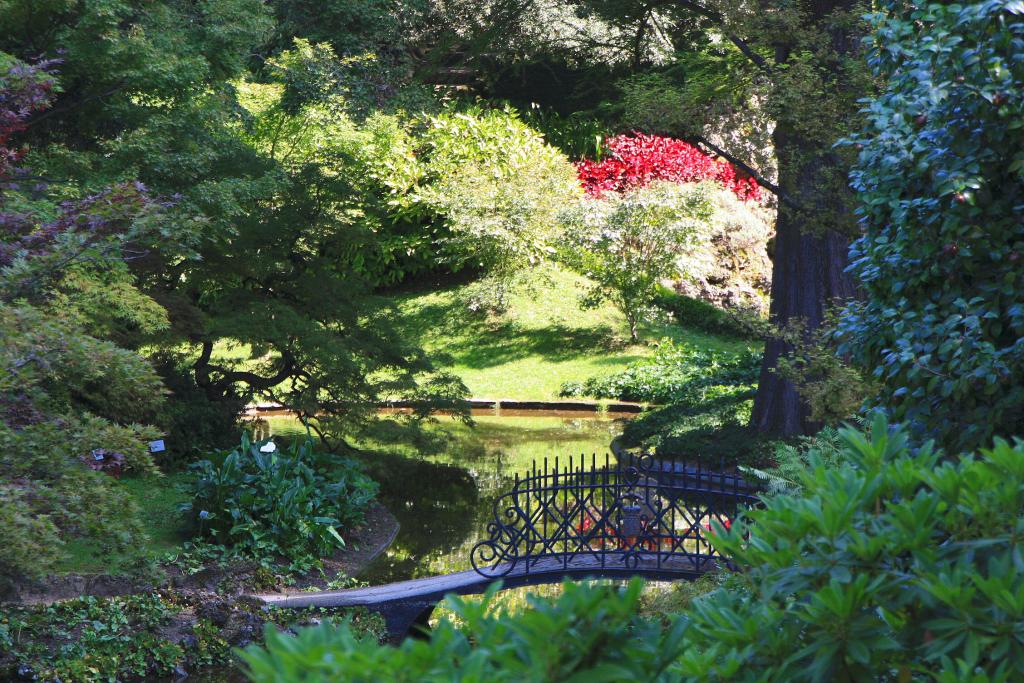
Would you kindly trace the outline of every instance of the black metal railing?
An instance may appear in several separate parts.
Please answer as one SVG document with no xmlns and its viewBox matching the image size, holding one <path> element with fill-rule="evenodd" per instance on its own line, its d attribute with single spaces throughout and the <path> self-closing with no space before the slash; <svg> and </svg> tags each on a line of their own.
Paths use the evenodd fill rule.
<svg viewBox="0 0 1024 683">
<path fill-rule="evenodd" d="M 709 541 L 715 532 L 714 519 L 727 529 L 738 513 L 758 503 L 754 488 L 739 476 L 657 461 L 649 456 L 634 456 L 617 463 L 583 457 L 534 463 L 530 472 L 521 478 L 517 475 L 513 488 L 494 502 L 494 520 L 488 524 L 488 537 L 473 548 L 471 561 L 478 574 L 495 579 L 511 573 L 593 571 L 604 574 L 648 572 L 659 575 L 697 575 L 718 564 L 727 564 Z"/>
</svg>

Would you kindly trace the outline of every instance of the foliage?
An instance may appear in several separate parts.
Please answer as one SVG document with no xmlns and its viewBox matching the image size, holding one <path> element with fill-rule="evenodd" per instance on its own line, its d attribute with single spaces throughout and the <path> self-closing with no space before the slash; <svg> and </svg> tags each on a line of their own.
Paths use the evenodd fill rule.
<svg viewBox="0 0 1024 683">
<path fill-rule="evenodd" d="M 24 150 L 14 150 L 10 134 L 22 128 L 29 116 L 47 105 L 59 88 L 43 65 L 29 66 L 5 55 L 0 56 L 0 157 L 4 160 L 0 206 L 0 326 L 4 331 L 0 354 L 0 507 L 4 525 L 0 556 L 1 591 L 23 576 L 37 576 L 53 568 L 66 541 L 85 538 L 98 555 L 135 547 L 144 539 L 134 506 L 108 475 L 92 471 L 100 454 L 117 454 L 117 472 L 151 473 L 156 469 L 146 444 L 160 435 L 150 423 L 160 408 L 164 391 L 153 369 L 138 354 L 114 342 L 130 330 L 154 332 L 167 324 L 159 305 L 139 290 L 128 261 L 160 235 L 161 206 L 138 184 L 122 184 L 75 201 L 56 203 L 47 196 L 49 185 L 34 178 L 24 166 Z"/>
<path fill-rule="evenodd" d="M 838 467 L 842 462 L 842 438 L 838 428 L 827 426 L 813 436 L 803 436 L 794 441 L 779 441 L 774 444 L 772 464 L 764 469 L 741 467 L 743 471 L 764 483 L 764 490 L 761 495 L 796 494 L 801 490 L 800 479 L 813 462 L 829 468 Z"/>
<path fill-rule="evenodd" d="M 608 126 L 599 120 L 592 118 L 581 112 L 563 115 L 556 110 L 544 108 L 534 103 L 522 113 L 524 122 L 541 133 L 547 142 L 560 150 L 571 159 L 581 159 L 588 158 L 600 160 L 604 152 L 604 140 L 612 132 Z"/>
<path fill-rule="evenodd" d="M 396 186 L 406 184 L 405 169 L 416 162 L 404 144 L 405 134 L 392 117 L 375 117 L 357 126 L 334 100 L 303 104 L 296 112 L 282 99 L 285 88 L 276 83 L 242 83 L 238 90 L 247 115 L 245 126 L 231 131 L 248 149 L 248 167 L 259 177 L 240 199 L 230 235 L 203 244 L 202 259 L 185 267 L 187 274 L 174 282 L 165 282 L 179 308 L 174 336 L 192 344 L 199 356 L 193 366 L 196 383 L 212 400 L 234 402 L 237 396 L 253 395 L 285 404 L 309 419 L 316 431 L 334 447 L 378 424 L 377 403 L 387 398 L 405 398 L 454 406 L 465 391 L 456 377 L 436 372 L 421 350 L 400 337 L 393 326 L 394 312 L 371 291 L 394 269 L 401 275 L 407 264 L 399 255 L 411 247 L 401 226 L 392 231 L 392 188 L 380 180 L 387 172 Z M 214 351 L 229 344 L 244 350 L 241 357 L 219 357 Z M 411 239 L 430 242 L 429 234 L 417 234 Z M 420 412 L 407 420 L 416 424 L 425 416 Z"/>
<path fill-rule="evenodd" d="M 762 334 L 765 323 L 761 318 L 741 311 L 723 309 L 699 299 L 680 294 L 660 285 L 655 288 L 654 304 L 672 314 L 674 321 L 684 327 L 701 330 L 713 334 L 720 334 L 749 339 L 759 338 Z"/>
<path fill-rule="evenodd" d="M 60 423 L 44 422 L 13 430 L 0 424 L 0 471 L 4 474 L 0 488 L 0 517 L 6 522 L 0 526 L 0 575 L 3 579 L 0 591 L 10 588 L 9 582 L 24 576 L 34 577 L 52 569 L 55 563 L 63 558 L 65 541 L 85 539 L 92 553 L 102 556 L 117 552 L 138 552 L 145 539 L 135 503 L 108 475 L 90 470 L 81 460 L 81 443 L 109 443 L 110 426 L 97 420 Z"/>
<path fill-rule="evenodd" d="M 12 676 L 15 669 L 27 671 L 32 680 L 84 683 L 99 683 L 112 680 L 141 679 L 151 676 L 170 676 L 185 656 L 185 650 L 179 645 L 164 638 L 163 631 L 180 609 L 156 594 L 143 594 L 119 598 L 101 599 L 89 596 L 38 607 L 14 608 L 0 612 L 0 665 L 0 674 L 5 667 Z"/>
<path fill-rule="evenodd" d="M 731 190 L 740 198 L 757 201 L 760 197 L 760 188 L 752 178 L 737 177 L 735 169 L 727 162 L 714 159 L 685 141 L 659 136 L 637 133 L 628 135 L 621 135 L 605 140 L 605 150 L 600 161 L 582 160 L 577 165 L 580 179 L 588 193 L 594 196 L 601 196 L 608 191 L 619 192 L 661 181 L 688 183 L 714 180 Z"/>
<path fill-rule="evenodd" d="M 772 211 L 756 202 L 740 200 L 732 191 L 711 184 L 709 195 L 713 210 L 712 215 L 703 228 L 700 240 L 700 247 L 684 254 L 678 264 L 683 277 L 672 285 L 678 292 L 713 303 L 718 307 L 738 310 L 743 317 L 766 317 L 772 267 L 768 249 L 774 234 L 774 216 Z"/>
<path fill-rule="evenodd" d="M 868 378 L 856 367 L 837 354 L 834 335 L 837 326 L 836 311 L 828 311 L 826 321 L 812 334 L 808 334 L 803 323 L 793 323 L 782 329 L 776 329 L 771 334 L 785 339 L 792 352 L 778 360 L 775 372 L 792 383 L 809 408 L 809 419 L 820 424 L 835 425 L 856 415 L 863 407 L 866 400 L 876 392 L 877 383 Z"/>
<path fill-rule="evenodd" d="M 659 280 L 677 274 L 679 255 L 694 247 L 696 236 L 713 214 L 707 186 L 660 183 L 610 198 L 585 200 L 563 213 L 564 233 L 559 258 L 571 268 L 593 280 L 595 285 L 580 302 L 585 307 L 593 307 L 606 298 L 611 300 L 627 319 L 632 340 L 638 340 L 638 325 L 648 311 L 655 286 Z"/>
<path fill-rule="evenodd" d="M 726 585 L 735 585 L 735 579 L 728 572 L 707 572 L 694 581 L 659 582 L 645 585 L 638 607 L 639 613 L 644 617 L 656 619 L 667 627 L 677 621 L 680 615 L 688 610 L 696 600 Z"/>
<path fill-rule="evenodd" d="M 750 69 L 747 57 L 724 41 L 704 41 L 699 29 L 692 32 L 695 36 L 694 43 L 677 52 L 673 61 L 653 69 L 632 74 L 619 82 L 621 115 L 620 120 L 623 129 L 713 143 L 757 170 L 764 177 L 773 182 L 778 178 L 771 132 L 775 123 L 765 112 L 764 84 L 756 70 Z M 766 201 L 773 201 L 771 196 L 761 196 Z"/>
<path fill-rule="evenodd" d="M 391 62 L 401 63 L 402 44 L 408 37 L 408 26 L 417 24 L 416 18 L 427 9 L 421 0 L 404 0 L 400 3 L 393 0 L 273 0 L 269 4 L 275 19 L 265 50 L 275 52 L 291 47 L 295 38 L 305 39 L 313 43 L 329 43 L 335 52 L 342 55 L 380 54 Z"/>
<path fill-rule="evenodd" d="M 159 223 L 160 234 L 132 259 L 131 281 L 166 310 L 163 330 L 123 326 L 126 346 L 183 350 L 190 356 L 194 382 L 211 400 L 233 405 L 239 395 L 279 401 L 311 417 L 320 433 L 335 443 L 377 422 L 373 404 L 386 396 L 452 402 L 463 394 L 457 379 L 435 374 L 421 352 L 398 339 L 391 326 L 391 314 L 369 291 L 378 283 L 350 264 L 358 253 L 386 259 L 404 251 L 373 230 L 377 209 L 389 200 L 386 187 L 367 204 L 371 220 L 357 221 L 359 188 L 375 180 L 336 162 L 351 150 L 335 125 L 345 108 L 296 97 L 285 107 L 274 101 L 262 111 L 242 106 L 247 82 L 240 78 L 255 46 L 263 42 L 270 7 L 258 0 L 228 0 L 196 6 L 170 1 L 106 0 L 57 13 L 33 11 L 31 2 L 9 2 L 0 18 L 4 32 L 0 45 L 22 55 L 63 50 L 64 84 L 52 115 L 41 117 L 27 132 L 29 141 L 41 143 L 31 159 L 35 175 L 63 179 L 57 193 L 63 197 L 91 196 L 116 181 L 139 178 L 156 195 L 176 198 Z M 283 93 L 287 86 L 314 83 L 324 52 L 311 50 L 280 56 L 259 75 L 259 84 Z M 225 360 L 213 356 L 213 349 L 234 343 L 252 354 Z M 30 46 L 18 36 L 36 36 Z"/>
<path fill-rule="evenodd" d="M 36 606 L 10 606 L 0 611 L 0 675 L 6 679 L 72 683 L 106 683 L 110 681 L 162 680 L 181 675 L 180 671 L 224 667 L 232 661 L 231 642 L 249 642 L 260 637 L 259 627 L 264 621 L 283 629 L 296 629 L 313 624 L 336 624 L 346 621 L 356 633 L 379 639 L 384 632 L 383 618 L 363 608 L 346 609 L 272 610 L 258 615 L 232 606 L 210 593 L 162 592 L 109 598 L 85 597 Z M 224 674 L 224 668 L 214 674 L 214 678 Z"/>
<path fill-rule="evenodd" d="M 261 0 L 226 0 L 185 5 L 170 1 L 113 0 L 91 3 L 48 3 L 44 12 L 36 0 L 9 0 L 0 14 L 0 49 L 24 60 L 43 55 L 62 58 L 62 89 L 56 107 L 62 115 L 48 119 L 46 125 L 32 127 L 39 137 L 55 136 L 49 141 L 55 148 L 62 143 L 88 142 L 82 147 L 91 162 L 99 162 L 101 143 L 157 119 L 185 119 L 190 108 L 183 101 L 210 88 L 223 91 L 226 79 L 233 77 L 244 65 L 249 48 L 269 25 Z M 189 147 L 190 141 L 182 140 L 164 150 L 164 158 L 151 160 L 150 168 L 166 162 L 168 157 Z M 201 150 L 192 150 L 190 156 L 203 156 Z"/>
<path fill-rule="evenodd" d="M 606 396 L 624 399 L 656 401 L 664 406 L 644 413 L 626 424 L 619 445 L 655 452 L 659 457 L 687 461 L 700 461 L 704 466 L 726 468 L 737 464 L 760 465 L 768 461 L 769 449 L 766 440 L 756 435 L 748 427 L 750 408 L 758 376 L 759 356 L 751 352 L 727 353 L 698 349 L 685 344 L 673 344 L 665 339 L 652 358 L 635 363 L 617 375 L 590 378 L 581 385 L 564 385 L 565 394 Z"/>
<path fill-rule="evenodd" d="M 772 442 L 755 432 L 749 426 L 754 389 L 749 387 L 742 393 L 730 392 L 719 397 L 709 396 L 700 404 L 679 403 L 672 404 L 647 412 L 626 424 L 619 443 L 624 447 L 636 448 L 655 453 L 659 458 L 690 463 L 700 463 L 703 467 L 729 470 L 738 466 L 763 467 L 771 462 Z"/>
<path fill-rule="evenodd" d="M 441 237 L 441 257 L 455 269 L 469 266 L 502 279 L 548 258 L 552 251 L 559 212 L 580 194 L 574 172 L 566 157 L 520 119 L 514 110 L 487 109 L 445 113 L 429 118 L 418 144 L 423 161 L 423 185 L 411 197 L 418 209 L 443 217 L 449 235 Z"/>
<path fill-rule="evenodd" d="M 357 121 L 362 122 L 371 115 L 402 111 L 429 111 L 437 108 L 434 100 L 420 87 L 401 82 L 393 59 L 385 60 L 373 52 L 358 54 L 337 53 L 328 42 L 313 42 L 300 37 L 294 39 L 294 44 L 266 62 L 264 69 L 270 78 L 283 84 L 282 104 L 285 111 L 292 114 L 298 113 L 303 107 L 328 103 L 344 112 Z"/>
<path fill-rule="evenodd" d="M 911 6 L 892 2 L 870 16 L 876 32 L 869 43 L 872 70 L 887 83 L 883 93 L 866 104 L 867 126 L 849 141 L 860 149 L 859 163 L 851 178 L 862 200 L 861 219 L 864 235 L 851 247 L 852 269 L 860 279 L 867 300 L 849 307 L 841 321 L 842 350 L 882 383 L 876 404 L 953 450 L 972 449 L 997 434 L 1019 433 L 1024 420 L 1024 225 L 1019 218 L 1024 204 L 1024 143 L 1019 133 L 1024 123 L 1024 12 L 1017 2 L 950 4 L 934 2 Z"/>
<path fill-rule="evenodd" d="M 1024 674 L 1024 653 L 1018 631 L 1024 612 L 1020 599 L 1023 578 L 1013 567 L 1020 561 L 1019 535 L 1024 513 L 1024 445 L 997 441 L 994 447 L 956 461 L 945 460 L 930 446 L 912 448 L 903 429 L 889 429 L 883 420 L 876 420 L 867 436 L 849 428 L 842 431 L 843 445 L 838 468 L 816 460 L 800 480 L 802 495 L 770 497 L 762 510 L 751 511 L 749 523 L 736 524 L 718 539 L 718 548 L 744 566 L 742 593 L 723 591 L 697 602 L 687 617 L 687 652 L 678 665 L 687 678 L 694 680 L 766 681 L 909 680 L 920 677 L 940 681 L 978 680 L 1011 681 Z M 758 542 L 745 541 L 749 532 Z"/>
<path fill-rule="evenodd" d="M 635 580 L 624 591 L 607 586 L 590 587 L 566 582 L 562 595 L 552 602 L 530 597 L 530 608 L 510 615 L 489 609 L 497 590 L 492 587 L 481 603 L 450 596 L 446 603 L 465 627 L 457 628 L 446 618 L 431 632 L 428 640 L 408 639 L 398 648 L 381 647 L 373 639 L 356 637 L 348 627 L 307 629 L 294 637 L 267 631 L 265 649 L 250 648 L 242 654 L 250 678 L 260 683 L 310 682 L 339 680 L 360 681 L 509 681 L 658 680 L 679 654 L 679 627 L 664 629 L 635 615 L 643 584 Z"/>
<path fill-rule="evenodd" d="M 154 355 L 151 360 L 169 396 L 159 411 L 157 420 L 164 432 L 166 451 L 160 455 L 159 464 L 162 471 L 179 470 L 208 450 L 229 447 L 234 440 L 237 429 L 238 417 L 244 410 L 247 400 L 244 395 L 226 396 L 214 401 L 197 385 L 189 367 L 189 360 L 176 354 L 161 352 Z"/>
<path fill-rule="evenodd" d="M 610 376 L 589 378 L 579 385 L 563 385 L 563 396 L 588 396 L 664 404 L 683 402 L 698 405 L 708 398 L 747 392 L 757 380 L 760 364 L 759 354 L 751 353 L 736 355 L 696 348 L 686 343 L 676 343 L 666 338 L 660 342 L 653 356 L 631 364 L 622 372 Z"/>
<path fill-rule="evenodd" d="M 319 565 L 320 560 L 344 546 L 343 534 L 362 522 L 366 508 L 377 492 L 377 485 L 362 472 L 353 460 L 324 458 L 313 451 L 313 442 L 295 443 L 285 452 L 279 452 L 272 441 L 252 443 L 244 433 L 240 446 L 193 465 L 192 500 L 181 508 L 190 512 L 200 535 L 238 554 L 262 561 L 272 561 L 282 556 L 297 570 Z"/>
</svg>

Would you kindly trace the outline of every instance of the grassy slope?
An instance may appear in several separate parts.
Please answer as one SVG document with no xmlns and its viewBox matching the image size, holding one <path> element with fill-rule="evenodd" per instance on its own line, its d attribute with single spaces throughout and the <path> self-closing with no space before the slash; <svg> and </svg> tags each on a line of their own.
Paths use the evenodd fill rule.
<svg viewBox="0 0 1024 683">
<path fill-rule="evenodd" d="M 549 270 L 550 282 L 541 282 L 531 291 L 516 292 L 511 298 L 509 312 L 497 318 L 485 319 L 468 314 L 462 301 L 466 285 L 399 294 L 393 297 L 402 314 L 401 329 L 437 359 L 439 365 L 461 376 L 475 398 L 556 399 L 562 383 L 618 372 L 631 362 L 652 353 L 653 343 L 664 336 L 686 341 L 699 347 L 741 351 L 747 344 L 659 322 L 643 326 L 640 344 L 630 344 L 624 318 L 610 303 L 593 310 L 581 310 L 577 301 L 587 286 L 587 279 L 563 271 Z"/>
</svg>

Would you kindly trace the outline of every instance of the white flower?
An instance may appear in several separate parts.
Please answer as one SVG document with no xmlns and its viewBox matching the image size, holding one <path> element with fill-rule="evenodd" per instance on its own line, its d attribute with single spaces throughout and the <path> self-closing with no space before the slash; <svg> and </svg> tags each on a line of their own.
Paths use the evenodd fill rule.
<svg viewBox="0 0 1024 683">
<path fill-rule="evenodd" d="M 271 453 L 276 451 L 276 446 L 274 442 L 269 441 L 259 448 L 260 452 L 265 453 Z"/>
</svg>

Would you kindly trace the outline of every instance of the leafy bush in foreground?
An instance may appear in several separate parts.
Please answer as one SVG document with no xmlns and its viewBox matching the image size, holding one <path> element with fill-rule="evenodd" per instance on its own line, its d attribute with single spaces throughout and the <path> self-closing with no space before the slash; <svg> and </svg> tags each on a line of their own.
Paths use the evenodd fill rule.
<svg viewBox="0 0 1024 683">
<path fill-rule="evenodd" d="M 344 543 L 341 533 L 362 522 L 366 507 L 376 495 L 377 486 L 351 459 L 331 458 L 329 466 L 313 452 L 312 442 L 295 443 L 285 452 L 279 452 L 273 442 L 251 443 L 245 433 L 239 447 L 192 465 L 196 478 L 192 485 L 193 500 L 183 506 L 193 517 L 201 535 L 235 553 L 264 561 L 282 557 L 291 562 L 293 570 L 316 566 L 323 557 L 331 555 Z"/>
<path fill-rule="evenodd" d="M 1013 681 L 1024 676 L 1024 581 L 1021 534 L 1024 529 L 1024 443 L 997 442 L 993 448 L 957 461 L 946 460 L 929 445 L 913 449 L 903 428 L 891 429 L 879 417 L 868 434 L 844 428 L 839 467 L 816 461 L 799 479 L 801 494 L 774 496 L 715 544 L 748 570 L 741 576 L 747 592 L 719 592 L 696 604 L 687 617 L 689 648 L 678 666 L 687 677 L 697 680 L 766 681 L 983 681 Z"/>
<path fill-rule="evenodd" d="M 465 627 L 457 628 L 445 618 L 426 640 L 406 640 L 399 648 L 381 647 L 373 639 L 356 637 L 347 626 L 307 629 L 295 637 L 266 630 L 266 650 L 253 646 L 242 654 L 251 679 L 260 683 L 285 683 L 343 681 L 357 683 L 382 681 L 415 683 L 556 681 L 560 682 L 643 681 L 659 680 L 682 651 L 681 624 L 668 628 L 638 617 L 637 610 L 642 583 L 634 580 L 626 589 L 565 583 L 563 594 L 553 601 L 530 597 L 531 609 L 513 614 L 488 609 L 496 592 L 493 586 L 482 602 L 471 602 L 451 595 L 446 602 Z"/>
<path fill-rule="evenodd" d="M 958 461 L 946 460 L 929 445 L 912 449 L 905 432 L 877 419 L 869 434 L 843 429 L 840 464 L 827 466 L 816 460 L 800 477 L 801 494 L 774 496 L 728 530 L 716 526 L 716 546 L 745 569 L 717 590 L 691 601 L 688 610 L 666 628 L 636 617 L 639 584 L 633 583 L 626 592 L 568 584 L 562 597 L 516 614 L 488 615 L 485 608 L 453 599 L 454 611 L 466 624 L 461 631 L 444 620 L 427 641 L 408 641 L 396 650 L 355 638 L 346 629 L 305 632 L 298 638 L 268 637 L 269 650 L 250 649 L 245 656 L 254 681 L 563 681 L 766 682 L 815 681 L 1016 681 L 1024 677 L 1024 443 L 997 442 L 993 448 Z"/>
</svg>

